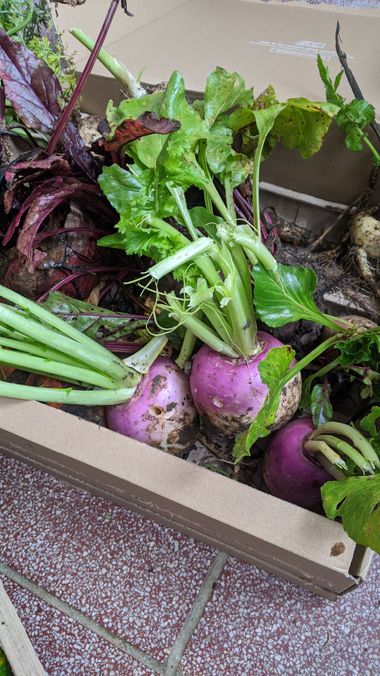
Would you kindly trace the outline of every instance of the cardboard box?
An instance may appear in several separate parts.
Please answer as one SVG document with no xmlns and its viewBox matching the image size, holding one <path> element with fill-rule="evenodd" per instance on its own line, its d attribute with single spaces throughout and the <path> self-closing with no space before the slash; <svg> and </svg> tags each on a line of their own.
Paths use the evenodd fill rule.
<svg viewBox="0 0 380 676">
<path fill-rule="evenodd" d="M 87 489 L 210 544 L 330 599 L 334 599 L 355 588 L 365 578 L 372 554 L 356 545 L 345 533 L 340 524 L 130 439 L 39 403 L 2 400 L 0 408 L 0 450 L 43 469 L 72 484 Z M 380 10 L 352 12 L 325 7 L 293 6 L 272 2 L 268 6 L 253 0 L 172 0 L 158 3 L 152 2 L 129 2 L 136 18 L 119 18 L 106 45 L 135 72 L 148 63 L 144 79 L 150 82 L 162 81 L 175 67 L 183 71 L 188 86 L 194 91 L 201 89 L 208 72 L 218 64 L 241 72 L 260 91 L 271 81 L 282 97 L 302 95 L 318 98 L 323 94 L 316 75 L 315 54 L 309 55 L 310 43 L 298 51 L 300 41 L 325 45 L 323 49 L 333 51 L 336 17 L 340 18 L 345 39 L 356 59 L 358 80 L 366 73 L 365 90 L 376 92 L 375 75 L 361 64 L 358 31 L 366 31 L 366 43 L 379 55 L 378 33 Z M 344 204 L 365 186 L 370 168 L 370 160 L 367 153 L 354 154 L 346 151 L 339 133 L 331 133 L 322 151 L 305 165 L 297 154 L 278 149 L 264 166 L 263 179 L 268 183 L 317 197 L 317 201 L 300 210 L 304 224 L 317 230 L 332 212 L 326 209 L 326 200 Z M 104 75 L 104 70 L 99 64 L 86 89 L 82 107 L 90 112 L 103 113 L 107 98 L 119 99 L 121 93 L 116 83 Z M 74 22 L 94 36 L 104 13 L 104 0 L 91 0 L 75 10 L 60 6 L 61 27 Z M 259 40 L 293 45 L 292 49 L 270 49 Z M 294 210 L 295 196 L 287 193 L 281 202 Z M 79 50 L 78 68 L 85 62 Z"/>
<path fill-rule="evenodd" d="M 335 22 L 340 21 L 343 47 L 364 94 L 380 112 L 380 91 L 378 86 L 380 70 L 380 8 L 348 8 L 322 4 L 312 5 L 301 2 L 282 2 L 278 0 L 180 0 L 129 0 L 128 7 L 134 14 L 133 18 L 125 16 L 119 9 L 104 46 L 136 75 L 141 73 L 142 81 L 156 83 L 167 79 L 175 68 L 184 75 L 188 90 L 195 92 L 202 91 L 208 74 L 217 65 L 239 72 L 260 93 L 270 82 L 274 85 L 280 99 L 295 96 L 325 99 L 316 66 L 316 57 L 319 52 L 334 72 L 340 69 L 335 49 Z M 64 5 L 59 6 L 58 23 L 70 51 L 76 53 L 76 63 L 81 71 L 89 52 L 67 33 L 69 27 L 78 26 L 95 39 L 108 5 L 102 0 L 88 0 L 85 4 L 74 9 Z M 99 62 L 93 72 L 98 75 L 108 74 Z M 342 94 L 350 96 L 349 86 L 342 80 Z"/>
</svg>

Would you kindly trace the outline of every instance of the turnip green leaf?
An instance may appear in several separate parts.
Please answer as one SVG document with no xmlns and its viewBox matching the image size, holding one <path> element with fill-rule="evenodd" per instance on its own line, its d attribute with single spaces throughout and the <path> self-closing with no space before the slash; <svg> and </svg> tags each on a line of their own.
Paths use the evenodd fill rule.
<svg viewBox="0 0 380 676">
<path fill-rule="evenodd" d="M 369 476 L 357 476 L 338 481 L 328 482 L 322 486 L 321 492 L 324 510 L 329 519 L 340 517 L 344 528 L 349 536 L 359 544 L 369 547 L 380 554 L 380 473 Z"/>
<path fill-rule="evenodd" d="M 255 283 L 254 288 L 254 301 L 257 313 L 261 320 L 269 326 L 276 328 L 283 326 L 287 323 L 303 319 L 329 326 L 334 324 L 330 318 L 319 310 L 313 298 L 317 280 L 316 275 L 312 269 L 279 264 L 275 272 L 268 272 L 260 265 L 255 266 L 253 273 Z"/>
<path fill-rule="evenodd" d="M 260 438 L 268 435 L 275 420 L 280 401 L 282 391 L 291 365 L 294 359 L 295 353 L 293 349 L 289 346 L 273 348 L 268 352 L 266 357 L 258 366 L 262 382 L 268 386 L 268 392 L 267 397 L 263 406 L 247 431 L 237 436 L 235 442 L 233 453 L 233 457 L 236 463 L 240 462 L 243 458 L 250 455 L 250 450 L 253 444 Z"/>
</svg>

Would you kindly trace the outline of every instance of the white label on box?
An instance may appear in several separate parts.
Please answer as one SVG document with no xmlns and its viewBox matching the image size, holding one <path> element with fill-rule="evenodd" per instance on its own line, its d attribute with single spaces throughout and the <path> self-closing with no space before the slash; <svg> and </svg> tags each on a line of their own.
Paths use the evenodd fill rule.
<svg viewBox="0 0 380 676">
<path fill-rule="evenodd" d="M 272 41 L 261 40 L 259 41 L 250 41 L 250 44 L 265 47 L 271 52 L 294 56 L 315 59 L 319 53 L 326 62 L 334 58 L 338 58 L 336 52 L 331 50 L 325 49 L 326 43 L 315 42 L 311 41 L 303 40 L 292 43 L 279 43 Z M 347 55 L 347 59 L 353 59 L 353 56 Z"/>
</svg>

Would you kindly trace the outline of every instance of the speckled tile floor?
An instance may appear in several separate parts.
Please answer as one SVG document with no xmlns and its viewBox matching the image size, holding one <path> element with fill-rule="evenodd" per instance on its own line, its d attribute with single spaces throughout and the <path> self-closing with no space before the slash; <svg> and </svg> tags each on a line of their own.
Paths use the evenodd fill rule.
<svg viewBox="0 0 380 676">
<path fill-rule="evenodd" d="M 0 454 L 0 578 L 17 609 L 46 672 L 52 676 L 139 675 L 152 674 L 203 676 L 225 674 L 240 676 L 285 674 L 304 676 L 374 676 L 380 673 L 380 558 L 376 558 L 364 585 L 335 603 L 329 602 L 192 540 L 99 498 L 67 486 L 47 474 Z"/>
</svg>

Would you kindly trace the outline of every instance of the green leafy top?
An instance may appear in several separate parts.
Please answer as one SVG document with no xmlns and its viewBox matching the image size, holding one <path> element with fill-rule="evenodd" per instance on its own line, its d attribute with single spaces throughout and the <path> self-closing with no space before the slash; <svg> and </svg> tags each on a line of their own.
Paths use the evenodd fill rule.
<svg viewBox="0 0 380 676">
<path fill-rule="evenodd" d="M 373 106 L 365 100 L 355 99 L 347 104 L 345 100 L 337 91 L 339 87 L 343 73 L 343 71 L 339 72 L 333 81 L 327 67 L 324 63 L 320 55 L 318 55 L 317 63 L 320 76 L 325 87 L 326 97 L 327 101 L 337 107 L 336 120 L 337 124 L 345 135 L 345 141 L 347 148 L 353 151 L 361 151 L 363 147 L 363 143 L 368 146 L 372 154 L 373 160 L 376 165 L 380 165 L 380 154 L 372 144 L 367 135 L 368 126 L 375 120 L 375 110 Z"/>
<path fill-rule="evenodd" d="M 118 234 L 101 240 L 101 244 L 109 246 L 123 246 L 127 253 L 145 255 L 158 263 L 178 253 L 180 260 L 180 250 L 205 234 L 214 239 L 216 246 L 186 269 L 171 267 L 177 277 L 183 279 L 185 291 L 181 296 L 181 304 L 169 298 L 176 315 L 188 329 L 195 300 L 197 313 L 204 311 L 203 318 L 197 317 L 197 336 L 202 322 L 206 328 L 202 340 L 209 340 L 211 330 L 217 334 L 212 341 L 228 354 L 235 353 L 250 356 L 256 349 L 256 326 L 252 301 L 252 281 L 249 264 L 254 260 L 264 271 L 276 269 L 277 263 L 261 241 L 258 191 L 260 166 L 265 144 L 269 137 L 272 145 L 280 141 L 290 148 L 299 148 L 302 155 L 308 157 L 319 149 L 335 110 L 335 106 L 295 98 L 280 104 L 271 88 L 255 101 L 251 89 L 247 89 L 241 75 L 217 68 L 207 79 L 203 100 L 191 104 L 187 99 L 183 77 L 176 71 L 172 74 L 164 90 L 113 106 L 108 107 L 107 115 L 112 135 L 117 127 L 127 119 L 149 112 L 177 121 L 179 128 L 163 137 L 153 134 L 134 141 L 125 147 L 129 160 L 125 169 L 118 167 L 105 167 L 99 181 L 103 191 L 119 213 Z M 255 228 L 239 226 L 235 211 L 233 189 L 245 181 L 253 173 L 255 220 Z M 298 298 L 292 297 L 292 312 L 301 316 L 329 322 L 314 304 L 312 293 L 306 271 L 303 279 L 298 280 Z M 239 152 L 235 148 L 236 135 L 248 128 L 256 139 L 256 149 L 253 160 L 251 153 Z M 201 222 L 187 204 L 188 191 L 195 188 L 204 197 L 200 207 L 204 210 Z M 291 300 L 282 287 L 280 294 L 283 306 Z M 224 236 L 218 218 L 225 222 Z M 204 283 L 198 283 L 197 275 L 204 277 Z"/>
</svg>

